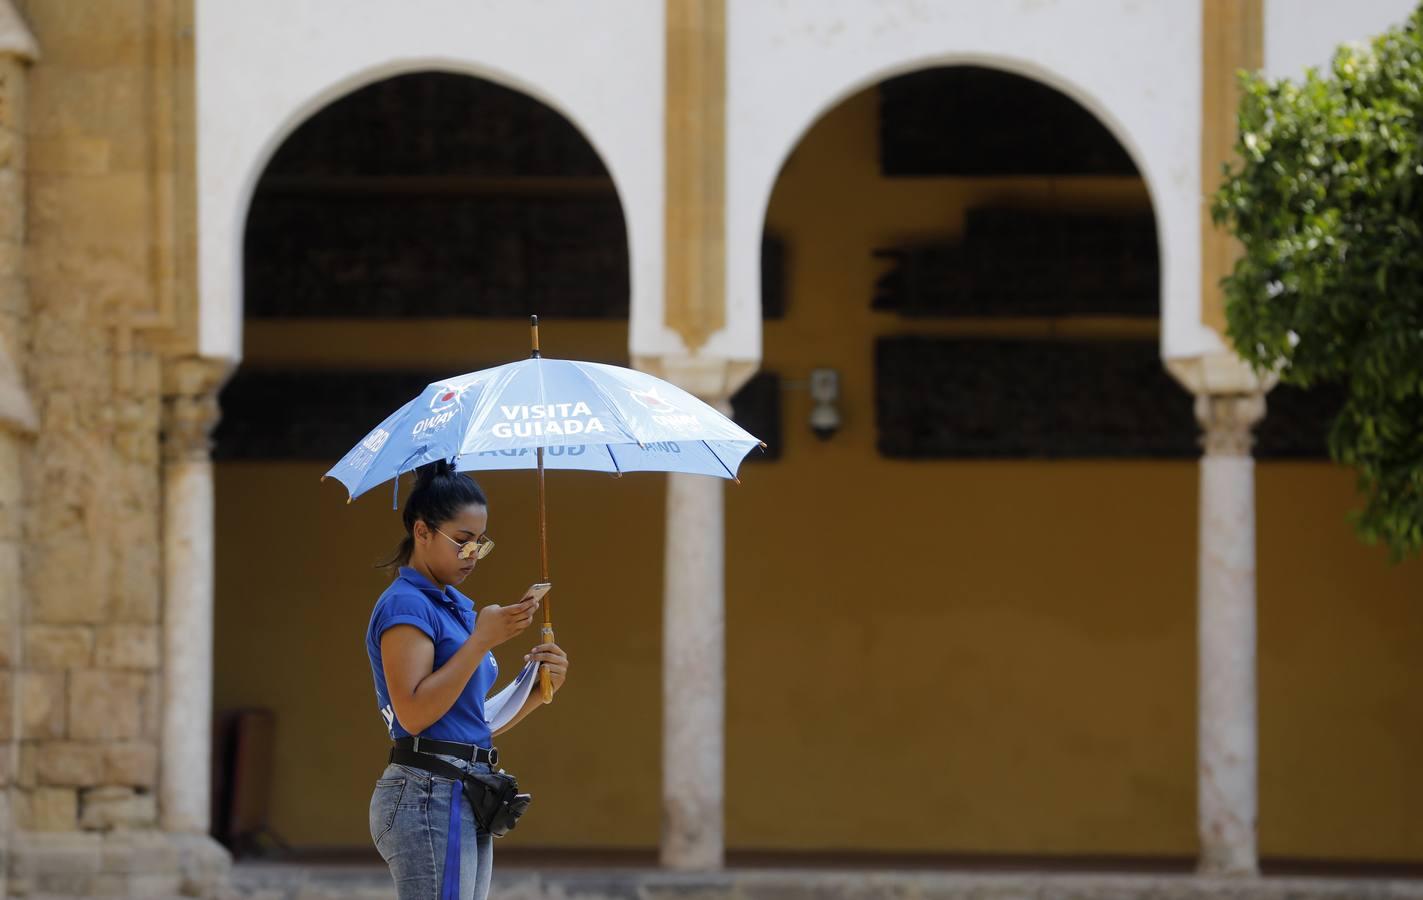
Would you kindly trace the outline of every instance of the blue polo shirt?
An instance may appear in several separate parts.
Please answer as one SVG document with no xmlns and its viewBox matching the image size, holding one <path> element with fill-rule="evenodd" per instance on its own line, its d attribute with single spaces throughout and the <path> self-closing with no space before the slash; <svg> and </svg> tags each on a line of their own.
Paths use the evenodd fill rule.
<svg viewBox="0 0 1423 900">
<path fill-rule="evenodd" d="M 395 716 L 384 674 L 380 643 L 383 632 L 396 625 L 408 624 L 418 628 L 434 643 L 434 669 L 439 669 L 460 649 L 472 632 L 476 616 L 473 602 L 451 586 L 442 590 L 413 568 L 401 567 L 398 576 L 376 602 L 367 631 L 366 643 L 374 681 L 378 709 L 392 739 L 410 735 Z M 484 701 L 497 678 L 498 667 L 493 654 L 489 652 L 470 678 L 463 692 L 445 715 L 423 731 L 419 736 L 491 747 L 492 736 L 484 714 Z"/>
</svg>

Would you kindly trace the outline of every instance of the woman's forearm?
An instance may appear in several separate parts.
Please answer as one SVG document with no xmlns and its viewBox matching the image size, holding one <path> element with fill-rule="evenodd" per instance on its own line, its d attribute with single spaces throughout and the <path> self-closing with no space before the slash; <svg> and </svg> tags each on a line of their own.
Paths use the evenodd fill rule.
<svg viewBox="0 0 1423 900">
<path fill-rule="evenodd" d="M 491 648 L 470 637 L 447 662 L 421 680 L 403 705 L 404 716 L 401 709 L 396 711 L 402 726 L 412 734 L 418 734 L 445 715 L 453 706 L 464 690 L 475 671 Z"/>
</svg>

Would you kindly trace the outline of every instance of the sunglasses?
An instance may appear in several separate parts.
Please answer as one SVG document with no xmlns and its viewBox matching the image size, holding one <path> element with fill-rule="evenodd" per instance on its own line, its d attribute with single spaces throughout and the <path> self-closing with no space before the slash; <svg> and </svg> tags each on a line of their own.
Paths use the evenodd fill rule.
<svg viewBox="0 0 1423 900">
<path fill-rule="evenodd" d="M 486 537 L 482 536 L 473 541 L 463 542 L 457 541 L 436 527 L 435 531 L 458 547 L 458 556 L 462 561 L 471 559 L 482 560 L 494 549 L 494 542 Z"/>
</svg>

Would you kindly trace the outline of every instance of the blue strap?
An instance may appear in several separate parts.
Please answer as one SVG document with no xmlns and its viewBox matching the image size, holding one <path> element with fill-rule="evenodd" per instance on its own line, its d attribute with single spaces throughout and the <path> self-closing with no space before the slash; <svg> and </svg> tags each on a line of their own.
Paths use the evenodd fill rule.
<svg viewBox="0 0 1423 900">
<path fill-rule="evenodd" d="M 463 794 L 462 780 L 456 779 L 451 786 L 450 801 L 450 814 L 445 852 L 445 861 L 440 900 L 459 900 L 461 831 L 461 802 Z"/>
</svg>

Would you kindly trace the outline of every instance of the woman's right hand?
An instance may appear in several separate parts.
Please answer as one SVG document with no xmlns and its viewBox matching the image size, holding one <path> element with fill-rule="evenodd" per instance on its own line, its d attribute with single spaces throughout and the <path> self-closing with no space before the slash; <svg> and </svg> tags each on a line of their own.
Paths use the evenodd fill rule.
<svg viewBox="0 0 1423 900">
<path fill-rule="evenodd" d="M 471 640 L 476 640 L 492 649 L 518 635 L 528 628 L 539 605 L 539 599 L 529 598 L 510 606 L 490 605 L 478 611 L 475 629 L 471 636 Z"/>
</svg>

